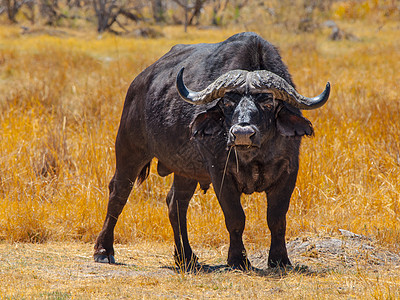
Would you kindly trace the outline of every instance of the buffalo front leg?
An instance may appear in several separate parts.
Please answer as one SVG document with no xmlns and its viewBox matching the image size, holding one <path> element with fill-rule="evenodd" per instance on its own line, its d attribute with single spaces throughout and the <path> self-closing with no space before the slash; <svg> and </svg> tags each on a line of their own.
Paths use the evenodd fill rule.
<svg viewBox="0 0 400 300">
<path fill-rule="evenodd" d="M 288 210 L 290 200 L 295 184 L 297 174 L 292 174 L 283 180 L 282 180 L 280 185 L 267 192 L 267 200 L 268 204 L 267 211 L 267 221 L 271 234 L 271 242 L 268 260 L 269 267 L 284 267 L 291 264 L 291 263 L 288 257 L 285 239 L 286 227 L 286 214 Z"/>
<path fill-rule="evenodd" d="M 224 214 L 226 227 L 229 233 L 230 243 L 228 253 L 228 258 L 227 262 L 230 267 L 245 270 L 251 269 L 251 264 L 247 257 L 246 251 L 243 242 L 242 238 L 245 226 L 245 214 L 240 201 L 241 194 L 235 187 L 235 186 L 228 176 L 224 181 L 221 190 L 221 183 L 213 183 L 216 194 Z"/>
<path fill-rule="evenodd" d="M 182 270 L 189 271 L 197 266 L 197 258 L 193 253 L 188 240 L 187 223 L 187 211 L 190 200 L 193 195 L 197 185 L 197 181 L 195 180 L 185 178 L 174 174 L 174 179 L 173 184 L 167 196 L 167 202 L 169 213 L 169 218 L 174 234 L 175 247 L 174 256 L 176 265 Z"/>
<path fill-rule="evenodd" d="M 105 263 L 115 263 L 113 243 L 114 239 L 114 229 L 119 216 L 121 213 L 126 203 L 134 183 L 130 180 L 125 178 L 121 180 L 116 172 L 109 185 L 110 193 L 106 217 L 102 229 L 97 238 L 95 246 L 94 259 L 96 262 Z"/>
</svg>

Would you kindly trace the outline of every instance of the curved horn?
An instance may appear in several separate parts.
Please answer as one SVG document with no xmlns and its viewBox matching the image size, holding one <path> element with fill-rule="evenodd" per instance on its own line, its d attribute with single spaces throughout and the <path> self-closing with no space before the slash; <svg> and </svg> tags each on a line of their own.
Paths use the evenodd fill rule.
<svg viewBox="0 0 400 300">
<path fill-rule="evenodd" d="M 218 78 L 206 88 L 204 90 L 197 92 L 191 90 L 186 87 L 183 81 L 183 77 L 184 67 L 179 72 L 177 76 L 176 83 L 177 89 L 179 94 L 186 102 L 197 105 L 205 104 L 211 102 L 216 99 L 223 97 L 226 93 L 230 91 L 235 90 L 245 84 L 248 72 L 241 70 L 236 70 L 230 71 L 222 75 Z"/>
<path fill-rule="evenodd" d="M 297 108 L 304 110 L 310 110 L 318 108 L 324 105 L 327 101 L 329 97 L 330 91 L 330 82 L 327 83 L 324 91 L 319 95 L 315 97 L 311 98 L 306 97 L 298 93 L 286 80 L 275 74 L 271 72 L 264 70 L 250 72 L 249 75 L 248 84 L 250 85 L 250 89 L 259 92 L 265 92 L 272 93 L 276 99 L 279 99 L 288 103 Z"/>
<path fill-rule="evenodd" d="M 274 73 L 265 70 L 261 70 L 250 72 L 242 70 L 232 70 L 222 75 L 218 78 L 206 88 L 199 92 L 192 91 L 186 87 L 183 81 L 183 76 L 184 68 L 182 68 L 177 75 L 176 83 L 177 89 L 180 95 L 186 102 L 197 105 L 208 103 L 216 99 L 223 97 L 227 92 L 235 90 L 239 92 L 243 92 L 272 93 L 275 98 L 286 102 L 299 109 L 306 110 L 310 110 L 318 108 L 324 105 L 328 100 L 330 92 L 330 82 L 327 83 L 324 91 L 318 96 L 311 98 L 306 97 L 298 93 L 293 86 L 289 84 L 286 80 Z"/>
</svg>

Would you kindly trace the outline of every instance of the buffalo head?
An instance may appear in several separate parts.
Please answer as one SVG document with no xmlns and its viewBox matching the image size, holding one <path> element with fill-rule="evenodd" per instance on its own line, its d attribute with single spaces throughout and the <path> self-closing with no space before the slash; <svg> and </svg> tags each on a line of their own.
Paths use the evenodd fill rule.
<svg viewBox="0 0 400 300">
<path fill-rule="evenodd" d="M 299 110 L 309 110 L 321 107 L 329 99 L 330 87 L 329 81 L 324 91 L 316 97 L 308 98 L 301 95 L 285 80 L 274 73 L 264 70 L 253 71 L 237 70 L 230 71 L 222 75 L 200 92 L 194 92 L 187 88 L 183 81 L 183 75 L 184 67 L 178 72 L 176 84 L 178 92 L 184 101 L 196 105 L 205 105 L 218 99 L 218 110 L 214 107 L 196 118 L 192 125 L 196 134 L 200 128 L 206 133 L 215 130 L 211 128 L 214 124 L 210 124 L 210 119 L 215 121 L 223 119 L 227 129 L 227 147 L 234 147 L 238 150 L 246 151 L 259 148 L 276 130 L 283 136 L 301 136 L 314 134 L 311 122 L 302 116 Z"/>
</svg>

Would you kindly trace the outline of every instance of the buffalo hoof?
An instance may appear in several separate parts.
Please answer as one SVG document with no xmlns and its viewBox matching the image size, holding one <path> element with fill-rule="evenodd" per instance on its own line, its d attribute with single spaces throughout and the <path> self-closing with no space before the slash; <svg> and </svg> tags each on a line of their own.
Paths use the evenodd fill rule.
<svg viewBox="0 0 400 300">
<path fill-rule="evenodd" d="M 284 269 L 289 268 L 292 266 L 290 261 L 289 259 L 285 259 L 283 260 L 269 260 L 268 262 L 268 266 L 271 268 L 280 268 Z"/>
<path fill-rule="evenodd" d="M 175 264 L 179 271 L 188 272 L 192 272 L 200 269 L 201 267 L 200 262 L 199 264 L 197 256 L 193 255 L 192 255 L 191 259 L 181 259 L 177 257 L 175 257 Z"/>
<path fill-rule="evenodd" d="M 228 261 L 228 265 L 231 269 L 238 270 L 246 271 L 250 271 L 252 268 L 250 261 L 246 258 L 244 259 L 240 259 Z"/>
<path fill-rule="evenodd" d="M 107 255 L 105 249 L 102 249 L 94 254 L 94 261 L 100 263 L 116 264 L 115 263 L 115 259 L 113 255 Z"/>
</svg>

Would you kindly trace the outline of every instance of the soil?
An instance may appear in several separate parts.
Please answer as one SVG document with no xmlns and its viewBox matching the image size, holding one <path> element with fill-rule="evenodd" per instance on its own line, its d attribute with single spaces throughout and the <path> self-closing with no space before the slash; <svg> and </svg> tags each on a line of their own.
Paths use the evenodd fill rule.
<svg viewBox="0 0 400 300">
<path fill-rule="evenodd" d="M 177 272 L 173 262 L 172 251 L 172 246 L 158 243 L 142 243 L 135 245 L 115 245 L 117 265 L 94 263 L 92 256 L 92 245 L 80 243 L 52 243 L 47 244 L 0 244 L 0 274 L 4 275 L 11 270 L 17 270 L 23 268 L 31 271 L 40 276 L 72 280 L 76 279 L 95 278 L 149 276 L 169 276 Z M 379 246 L 374 241 L 363 236 L 344 231 L 341 235 L 320 237 L 312 236 L 297 238 L 287 243 L 288 253 L 295 270 L 301 270 L 313 273 L 324 273 L 360 267 L 371 271 L 395 268 L 400 268 L 400 255 Z M 226 246 L 219 249 L 195 249 L 203 266 L 202 272 L 210 273 L 231 270 L 225 265 L 226 257 Z M 250 255 L 249 258 L 256 272 L 267 275 L 272 273 L 267 264 L 268 248 Z"/>
<path fill-rule="evenodd" d="M 344 230 L 340 230 L 341 235 L 330 237 L 320 237 L 312 236 L 297 238 L 287 243 L 288 254 L 294 266 L 308 269 L 314 272 L 339 271 L 344 268 L 349 268 L 360 267 L 369 269 L 388 268 L 395 266 L 400 267 L 400 255 L 378 246 L 374 241 L 364 236 L 360 235 Z M 267 265 L 268 251 L 267 253 L 267 249 L 249 257 L 255 268 L 266 269 Z"/>
<path fill-rule="evenodd" d="M 343 231 L 340 235 L 328 236 L 305 236 L 289 241 L 287 245 L 290 258 L 294 267 L 285 269 L 271 269 L 267 267 L 268 250 L 249 251 L 253 270 L 248 272 L 232 270 L 226 266 L 227 246 L 194 248 L 202 265 L 202 269 L 185 274 L 181 273 L 175 268 L 173 258 L 173 245 L 166 242 L 142 242 L 127 245 L 115 244 L 117 264 L 100 264 L 93 261 L 93 244 L 74 242 L 48 242 L 43 244 L 9 243 L 0 243 L 0 275 L 3 279 L 0 289 L 0 294 L 8 299 L 101 299 L 161 299 L 248 298 L 260 299 L 269 298 L 283 299 L 290 297 L 310 299 L 317 298 L 335 299 L 339 296 L 362 298 L 399 298 L 400 255 L 383 248 L 373 241 L 363 236 Z"/>
</svg>

